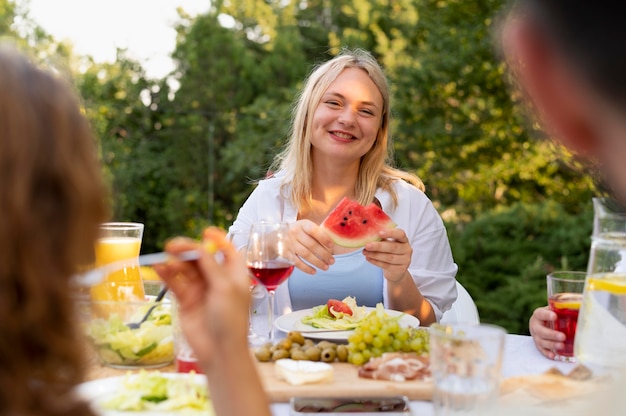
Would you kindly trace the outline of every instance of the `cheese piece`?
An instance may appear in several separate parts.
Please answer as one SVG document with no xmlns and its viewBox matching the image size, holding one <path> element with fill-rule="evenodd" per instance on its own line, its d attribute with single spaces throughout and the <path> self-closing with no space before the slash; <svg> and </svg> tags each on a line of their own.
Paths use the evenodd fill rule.
<svg viewBox="0 0 626 416">
<path fill-rule="evenodd" d="M 275 362 L 275 370 L 278 377 L 288 382 L 289 384 L 296 385 L 332 382 L 334 377 L 334 370 L 331 365 L 323 362 L 317 362 L 304 360 L 280 359 Z"/>
</svg>

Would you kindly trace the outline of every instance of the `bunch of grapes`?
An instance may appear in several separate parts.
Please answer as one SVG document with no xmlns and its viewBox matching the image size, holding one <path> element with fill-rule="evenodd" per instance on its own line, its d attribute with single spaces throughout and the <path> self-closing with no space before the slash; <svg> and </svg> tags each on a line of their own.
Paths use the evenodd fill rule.
<svg viewBox="0 0 626 416">
<path fill-rule="evenodd" d="M 374 357 L 378 357 L 387 352 L 414 352 L 418 354 L 427 354 L 429 350 L 429 331 L 425 328 L 401 327 L 398 321 L 400 316 L 392 317 L 380 310 L 371 313 L 353 332 L 348 339 L 348 362 L 357 365 L 362 365 Z"/>
</svg>

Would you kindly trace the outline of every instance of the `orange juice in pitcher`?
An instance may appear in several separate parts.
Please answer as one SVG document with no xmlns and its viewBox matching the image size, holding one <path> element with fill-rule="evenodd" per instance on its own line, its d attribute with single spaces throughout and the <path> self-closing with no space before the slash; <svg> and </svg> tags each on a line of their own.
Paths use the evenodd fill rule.
<svg viewBox="0 0 626 416">
<path fill-rule="evenodd" d="M 143 231 L 143 224 L 138 223 L 116 222 L 102 224 L 100 228 L 101 234 L 95 245 L 95 253 L 96 267 L 101 267 L 115 263 L 116 265 L 107 276 L 104 281 L 91 288 L 91 300 L 100 301 L 141 300 L 146 299 L 138 262 Z"/>
</svg>

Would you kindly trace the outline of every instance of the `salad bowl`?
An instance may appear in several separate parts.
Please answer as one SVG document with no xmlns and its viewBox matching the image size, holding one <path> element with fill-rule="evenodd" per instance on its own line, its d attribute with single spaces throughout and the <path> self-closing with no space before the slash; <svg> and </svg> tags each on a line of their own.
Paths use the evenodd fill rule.
<svg viewBox="0 0 626 416">
<path fill-rule="evenodd" d="M 88 293 L 76 298 L 75 303 L 78 318 L 86 341 L 102 364 L 110 367 L 122 369 L 151 368 L 163 367 L 171 363 L 174 358 L 172 315 L 172 305 L 168 296 L 158 300 L 156 294 L 161 293 L 164 286 L 160 280 L 145 280 L 140 283 L 143 289 L 142 296 L 137 296 L 135 288 L 131 290 L 126 286 L 126 282 L 106 282 L 111 292 L 117 293 L 116 299 L 97 300 Z"/>
</svg>

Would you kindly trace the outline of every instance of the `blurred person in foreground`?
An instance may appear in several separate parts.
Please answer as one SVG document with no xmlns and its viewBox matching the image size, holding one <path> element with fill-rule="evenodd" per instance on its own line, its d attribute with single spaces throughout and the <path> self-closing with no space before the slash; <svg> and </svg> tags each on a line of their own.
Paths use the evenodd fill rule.
<svg viewBox="0 0 626 416">
<path fill-rule="evenodd" d="M 83 348 L 79 342 L 80 332 L 74 324 L 69 280 L 80 264 L 87 264 L 93 259 L 93 249 L 99 225 L 108 215 L 104 185 L 101 176 L 96 147 L 88 124 L 80 111 L 79 103 L 70 86 L 54 75 L 37 68 L 11 46 L 0 43 L 0 190 L 0 322 L 0 415 L 75 415 L 91 413 L 87 405 L 72 396 L 73 387 L 84 380 Z"/>
<path fill-rule="evenodd" d="M 502 26 L 501 39 L 502 50 L 514 78 L 526 95 L 529 105 L 546 134 L 558 140 L 581 158 L 587 160 L 602 177 L 600 179 L 623 205 L 626 200 L 626 83 L 624 79 L 626 72 L 626 26 L 623 22 L 622 3 L 613 1 L 596 3 L 576 0 L 520 0 L 514 2 Z M 539 351 L 550 359 L 554 357 L 553 349 L 562 348 L 565 337 L 563 333 L 547 328 L 546 323 L 556 320 L 556 314 L 544 306 L 535 310 L 529 321 L 529 329 Z"/>
<path fill-rule="evenodd" d="M 92 410 L 73 393 L 74 386 L 84 381 L 86 357 L 79 328 L 74 318 L 70 279 L 78 271 L 78 267 L 92 262 L 100 223 L 108 219 L 107 195 L 97 154 L 97 147 L 88 122 L 81 112 L 78 98 L 69 84 L 50 72 L 38 68 L 14 48 L 0 43 L 0 198 L 0 388 L 0 415 L 92 415 Z M 208 229 L 205 236 L 220 248 L 224 261 L 218 263 L 209 251 L 203 250 L 200 260 L 183 264 L 175 261 L 170 270 L 186 272 L 185 279 L 170 274 L 167 282 L 181 301 L 187 335 L 197 346 L 208 381 L 214 407 L 218 415 L 269 415 L 269 407 L 252 359 L 247 349 L 248 273 L 238 255 L 226 240 L 224 230 Z M 172 251 L 203 245 L 186 239 L 174 239 L 167 248 Z"/>
</svg>

